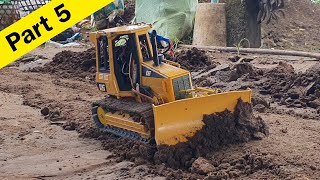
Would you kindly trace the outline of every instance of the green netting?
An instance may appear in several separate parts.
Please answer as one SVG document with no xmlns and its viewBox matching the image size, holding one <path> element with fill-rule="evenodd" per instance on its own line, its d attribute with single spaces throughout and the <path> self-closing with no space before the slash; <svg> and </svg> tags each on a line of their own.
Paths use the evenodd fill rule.
<svg viewBox="0 0 320 180">
<path fill-rule="evenodd" d="M 178 39 L 180 40 L 188 35 L 192 32 L 193 28 L 194 21 L 196 8 L 198 0 L 136 0 L 136 21 L 139 22 L 152 23 L 154 28 L 158 33 L 171 39 Z"/>
<path fill-rule="evenodd" d="M 0 4 L 0 31 L 4 29 L 12 24 L 18 20 L 19 20 L 20 17 L 18 9 L 20 8 L 15 4 L 14 4 L 12 0 L 12 2 L 4 4 Z"/>
<path fill-rule="evenodd" d="M 12 0 L 0 0 L 0 4 L 7 4 Z"/>
</svg>

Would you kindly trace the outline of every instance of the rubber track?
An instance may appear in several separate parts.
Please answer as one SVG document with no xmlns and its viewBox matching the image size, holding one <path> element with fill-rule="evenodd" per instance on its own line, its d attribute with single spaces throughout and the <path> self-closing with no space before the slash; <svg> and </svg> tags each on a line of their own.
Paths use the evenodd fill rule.
<svg viewBox="0 0 320 180">
<path fill-rule="evenodd" d="M 107 127 L 98 122 L 100 121 L 99 120 L 97 114 L 97 109 L 98 107 L 102 107 L 107 111 L 117 113 L 127 113 L 134 117 L 134 121 L 139 122 L 146 125 L 149 129 L 151 133 L 151 137 L 154 137 L 154 119 L 152 105 L 151 103 L 139 103 L 130 99 L 119 99 L 121 100 L 111 97 L 106 98 L 106 99 L 96 102 L 92 104 L 92 112 L 93 118 L 96 124 L 101 131 L 111 133 L 116 135 L 119 136 L 127 138 L 141 141 L 145 143 L 150 140 L 148 140 L 141 138 L 139 134 L 123 129 L 109 126 Z"/>
</svg>

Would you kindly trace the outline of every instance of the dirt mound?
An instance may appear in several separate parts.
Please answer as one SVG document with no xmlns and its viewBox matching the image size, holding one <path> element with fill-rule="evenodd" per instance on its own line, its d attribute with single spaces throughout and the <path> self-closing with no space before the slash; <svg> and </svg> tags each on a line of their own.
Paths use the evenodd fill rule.
<svg viewBox="0 0 320 180">
<path fill-rule="evenodd" d="M 296 73 L 293 67 L 289 64 L 285 62 L 280 62 L 275 68 L 269 69 L 263 69 L 255 68 L 249 63 L 241 63 L 229 68 L 221 70 L 198 79 L 193 80 L 195 85 L 209 87 L 214 89 L 218 88 L 224 91 L 236 90 L 250 88 L 260 95 L 264 95 L 271 96 L 273 102 L 276 102 L 289 108 L 310 108 L 316 110 L 313 112 L 320 113 L 320 82 L 319 78 L 320 72 L 320 63 L 315 65 L 304 73 Z M 268 103 L 262 102 L 253 102 L 257 105 L 260 104 L 267 108 L 269 107 Z"/>
<path fill-rule="evenodd" d="M 53 61 L 47 64 L 43 67 L 38 67 L 31 70 L 33 72 L 41 72 L 53 74 L 63 78 L 76 78 L 82 80 L 86 79 L 90 79 L 90 80 L 94 79 L 95 67 L 95 48 L 91 48 L 83 52 L 61 51 L 63 52 L 57 53 L 54 58 L 53 56 Z"/>
<path fill-rule="evenodd" d="M 275 47 L 277 48 L 303 50 L 309 51 L 311 50 L 318 51 L 319 49 L 314 47 L 319 47 L 320 43 L 320 36 L 318 30 L 320 27 L 320 20 L 318 16 L 320 12 L 320 6 L 314 4 L 309 0 L 285 0 L 285 9 L 284 7 L 285 18 L 281 16 L 279 17 L 278 21 L 271 21 L 271 24 L 263 25 L 262 32 L 264 36 L 263 41 L 264 46 L 269 47 Z"/>
<path fill-rule="evenodd" d="M 245 142 L 254 139 L 262 139 L 260 138 L 268 134 L 268 128 L 262 119 L 254 117 L 252 114 L 251 104 L 243 103 L 240 99 L 234 114 L 227 110 L 223 112 L 212 115 L 204 115 L 204 121 L 205 125 L 194 137 L 190 138 L 188 142 L 178 144 L 174 146 L 169 146 L 163 145 L 159 146 L 154 158 L 156 164 L 164 163 L 170 167 L 186 169 L 190 168 L 195 159 L 199 157 L 204 157 L 216 150 L 219 150 L 220 148 L 229 144 L 235 144 Z"/>
<path fill-rule="evenodd" d="M 201 157 L 199 158 L 193 163 L 192 170 L 198 172 L 202 174 L 207 174 L 207 179 L 221 179 L 238 178 L 244 175 L 249 175 L 255 172 L 260 170 L 264 170 L 268 171 L 272 174 L 280 175 L 280 170 L 278 165 L 274 164 L 272 159 L 269 157 L 260 153 L 254 153 L 246 152 L 241 156 L 237 159 L 224 159 L 222 160 L 209 158 L 212 160 L 207 160 Z M 200 158 L 201 162 L 198 162 Z"/>
<path fill-rule="evenodd" d="M 208 70 L 216 67 L 216 63 L 215 63 L 209 59 L 209 58 L 204 50 L 200 50 L 196 48 L 192 48 L 192 49 L 178 51 L 175 53 L 175 57 L 173 61 L 179 63 L 183 69 L 185 69 L 191 71 L 195 71 Z"/>
<path fill-rule="evenodd" d="M 264 95 L 271 95 L 274 100 L 282 105 L 286 105 L 288 107 L 292 107 L 301 108 L 308 107 L 316 109 L 320 108 L 320 90 L 319 92 L 320 84 L 319 76 L 320 74 L 320 70 L 315 67 L 319 67 L 319 64 L 306 71 L 306 73 L 295 73 L 291 70 L 294 69 L 285 63 L 280 63 L 278 66 L 270 71 L 266 72 L 263 83 L 258 88 L 260 89 L 259 92 Z"/>
<path fill-rule="evenodd" d="M 195 85 L 202 87 L 209 87 L 213 89 L 217 89 L 215 88 L 221 89 L 224 91 L 237 90 L 241 89 L 245 89 L 249 88 L 248 83 L 244 83 L 240 82 L 241 80 L 246 78 L 247 77 L 256 77 L 264 73 L 260 70 L 254 67 L 252 64 L 248 63 L 239 63 L 232 66 L 228 65 L 214 72 L 205 75 L 199 78 L 194 77 L 193 81 Z M 251 80 L 249 81 L 255 81 L 253 80 L 255 79 Z M 225 65 L 221 65 L 221 67 L 223 66 Z"/>
</svg>

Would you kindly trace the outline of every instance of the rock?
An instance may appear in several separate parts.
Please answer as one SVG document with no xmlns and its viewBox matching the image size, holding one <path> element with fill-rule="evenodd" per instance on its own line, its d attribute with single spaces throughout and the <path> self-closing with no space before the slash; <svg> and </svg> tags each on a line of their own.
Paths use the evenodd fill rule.
<svg viewBox="0 0 320 180">
<path fill-rule="evenodd" d="M 288 104 L 293 103 L 295 101 L 293 99 L 289 98 L 288 98 L 284 101 Z"/>
<path fill-rule="evenodd" d="M 310 164 L 310 169 L 313 170 L 317 170 L 317 168 L 315 166 L 311 165 Z"/>
<path fill-rule="evenodd" d="M 271 96 L 276 99 L 281 99 L 283 95 L 279 93 L 276 93 Z"/>
<path fill-rule="evenodd" d="M 280 131 L 283 133 L 287 133 L 288 131 L 288 129 L 286 128 L 282 128 Z"/>
<path fill-rule="evenodd" d="M 261 104 L 268 108 L 270 107 L 270 102 L 269 102 L 262 96 L 257 93 L 254 93 L 252 97 L 252 102 L 253 106 L 255 106 L 259 104 Z"/>
<path fill-rule="evenodd" d="M 68 122 L 63 125 L 63 129 L 69 131 L 74 131 L 76 129 L 77 125 L 76 123 L 72 122 Z"/>
<path fill-rule="evenodd" d="M 49 115 L 50 111 L 48 107 L 45 107 L 40 110 L 42 111 L 40 111 L 43 116 L 45 116 Z"/>
<path fill-rule="evenodd" d="M 316 100 L 308 102 L 307 104 L 309 107 L 317 109 L 319 106 L 320 108 L 320 100 L 318 99 L 316 99 Z"/>
<path fill-rule="evenodd" d="M 227 59 L 233 62 L 236 62 L 240 60 L 240 57 L 238 56 L 232 56 Z"/>
<path fill-rule="evenodd" d="M 220 169 L 228 169 L 231 165 L 228 163 L 223 163 L 218 166 Z"/>
<path fill-rule="evenodd" d="M 294 89 L 290 89 L 288 92 L 289 97 L 292 99 L 297 99 L 301 96 L 301 92 L 298 91 L 300 90 Z"/>
<path fill-rule="evenodd" d="M 292 65 L 289 64 L 285 62 L 281 61 L 282 62 L 279 62 L 278 66 L 267 73 L 282 73 L 289 74 L 293 74 L 295 71 Z"/>
<path fill-rule="evenodd" d="M 254 106 L 254 110 L 259 111 L 257 112 L 264 113 L 266 109 L 266 107 L 262 104 L 256 104 L 258 105 Z"/>
<path fill-rule="evenodd" d="M 211 172 L 215 171 L 215 167 L 207 160 L 201 157 L 199 157 L 199 158 L 195 160 L 192 164 L 192 168 L 191 168 L 193 172 L 194 172 L 205 175 Z"/>
<path fill-rule="evenodd" d="M 257 140 L 262 140 L 266 135 L 260 132 L 257 132 L 253 134 L 253 138 Z"/>
<path fill-rule="evenodd" d="M 305 88 L 304 93 L 305 91 L 307 96 L 310 94 L 314 94 L 316 90 L 316 86 L 315 88 L 316 84 L 317 83 L 313 82 L 311 83 Z"/>
<path fill-rule="evenodd" d="M 241 75 L 248 74 L 252 75 L 254 71 L 253 66 L 252 64 L 248 63 L 240 63 L 238 64 L 237 64 L 233 67 L 235 68 L 238 75 L 240 75 L 241 78 Z"/>
</svg>

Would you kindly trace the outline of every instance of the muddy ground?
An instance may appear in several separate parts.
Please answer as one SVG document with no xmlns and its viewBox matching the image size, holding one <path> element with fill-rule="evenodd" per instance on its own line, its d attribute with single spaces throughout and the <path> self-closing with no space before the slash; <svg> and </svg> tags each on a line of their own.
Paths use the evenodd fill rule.
<svg viewBox="0 0 320 180">
<path fill-rule="evenodd" d="M 255 116 L 260 116 L 268 126 L 269 132 L 268 136 L 256 136 L 258 140 L 223 146 L 210 153 L 194 156 L 187 166 L 181 167 L 173 167 L 164 162 L 153 159 L 148 156 L 155 153 L 152 148 L 148 150 L 144 145 L 107 134 L 103 135 L 97 132 L 92 122 L 90 109 L 91 103 L 102 98 L 103 94 L 97 91 L 95 84 L 82 78 L 82 74 L 72 73 L 65 78 L 59 73 L 52 73 L 48 71 L 31 72 L 19 70 L 26 66 L 22 63 L 19 68 L 15 66 L 1 70 L 0 91 L 8 97 L 19 97 L 13 106 L 5 100 L 1 100 L 0 108 L 6 108 L 1 110 L 1 119 L 6 125 L 1 128 L 1 155 L 2 165 L 0 169 L 3 178 L 10 179 L 13 175 L 17 178 L 27 178 L 59 179 L 67 177 L 74 179 L 82 179 L 89 177 L 98 179 L 109 178 L 107 179 L 126 178 L 138 179 L 143 177 L 177 179 L 183 178 L 190 179 L 212 179 L 235 178 L 247 179 L 268 178 L 280 179 L 289 178 L 297 179 L 302 178 L 316 179 L 320 174 L 319 157 L 320 141 L 320 125 L 317 111 L 304 112 L 311 107 L 295 107 L 282 105 L 267 94 L 262 94 L 259 89 L 264 86 L 257 86 L 254 94 Z M 205 83 L 211 78 L 220 77 L 219 73 L 229 73 L 235 70 L 238 75 L 236 81 L 220 81 L 207 87 L 218 86 L 222 89 L 232 88 L 236 89 L 249 87 L 242 82 L 253 83 L 257 80 L 251 80 L 250 73 L 263 73 L 262 77 L 270 80 L 268 72 L 273 72 L 288 62 L 285 73 L 292 75 L 306 74 L 317 62 L 289 57 L 249 55 L 242 55 L 240 60 L 248 61 L 251 65 L 239 66 L 239 62 L 234 62 L 235 54 L 228 54 L 217 52 L 204 52 L 205 58 L 213 62 L 218 67 L 227 63 L 228 68 L 204 77 L 197 84 Z M 59 142 L 70 141 L 70 138 L 81 146 L 87 147 L 90 152 L 94 152 L 99 150 L 99 154 L 93 154 L 91 159 L 98 159 L 90 164 L 81 152 L 73 153 L 67 161 L 74 165 L 63 163 L 56 159 L 55 147 L 48 146 L 47 140 L 37 137 L 46 133 L 48 128 L 54 129 L 54 136 L 46 138 L 58 139 Z M 25 145 L 34 155 L 24 154 L 20 151 L 12 150 L 16 143 Z M 14 111 L 6 109 L 25 109 L 32 112 L 32 116 L 26 112 L 19 110 L 20 115 L 16 116 Z M 59 153 L 70 152 L 69 146 L 60 145 Z M 51 171 L 42 171 L 37 162 L 42 161 Z M 49 116 L 41 116 L 41 111 L 46 106 L 49 110 Z M 38 49 L 33 53 L 57 51 L 50 49 Z M 32 145 L 43 142 L 45 149 Z M 24 169 L 22 162 L 27 162 L 30 168 Z M 45 154 L 47 158 L 46 162 L 40 154 Z M 25 160 L 26 156 L 31 156 L 33 160 Z M 32 125 L 19 127 L 21 123 Z M 62 134 L 69 133 L 75 133 L 71 136 Z M 79 133 L 80 139 L 76 135 L 75 131 Z M 303 117 L 298 114 L 309 114 Z M 182 52 L 189 52 L 185 48 Z M 228 85 L 224 87 L 218 83 Z M 88 147 L 85 143 L 93 145 Z M 19 173 L 12 173 L 17 171 L 18 166 Z M 196 69 L 193 73 L 199 73 Z M 65 158 L 62 154 L 59 158 Z M 101 153 L 107 155 L 102 157 Z M 204 72 L 200 69 L 200 74 Z M 15 121 L 20 123 L 11 123 Z"/>
<path fill-rule="evenodd" d="M 253 90 L 253 107 L 243 106 L 236 116 L 228 112 L 206 116 L 204 120 L 207 124 L 213 123 L 213 127 L 217 124 L 232 128 L 219 133 L 219 129 L 204 128 L 187 144 L 180 144 L 173 149 L 166 147 L 159 147 L 157 151 L 154 147 L 108 134 L 102 134 L 97 131 L 91 118 L 91 104 L 104 97 L 93 82 L 94 78 L 94 51 L 89 48 L 71 48 L 61 49 L 40 47 L 18 62 L 0 70 L 0 120 L 3 124 L 0 128 L 0 179 L 7 179 L 318 179 L 320 175 L 320 102 L 319 62 L 309 58 L 277 56 L 223 53 L 216 51 L 203 51 L 196 49 L 177 49 L 175 61 L 181 63 L 182 67 L 192 72 L 194 85 L 198 86 L 216 88 L 226 91 L 250 88 Z M 318 19 L 315 14 L 319 10 L 305 0 L 288 0 L 287 18 L 264 28 L 272 42 L 270 47 L 309 50 L 317 51 L 318 45 Z M 253 108 L 254 117 L 247 117 L 239 121 L 239 114 L 244 115 Z M 124 19 L 131 19 L 133 11 L 129 11 Z M 128 1 L 126 9 L 134 6 L 133 1 Z M 219 124 L 221 119 L 230 121 Z M 218 136 L 209 136 L 214 132 Z M 309 17 L 306 21 L 301 17 Z M 251 118 L 253 121 L 243 121 Z"/>
</svg>

